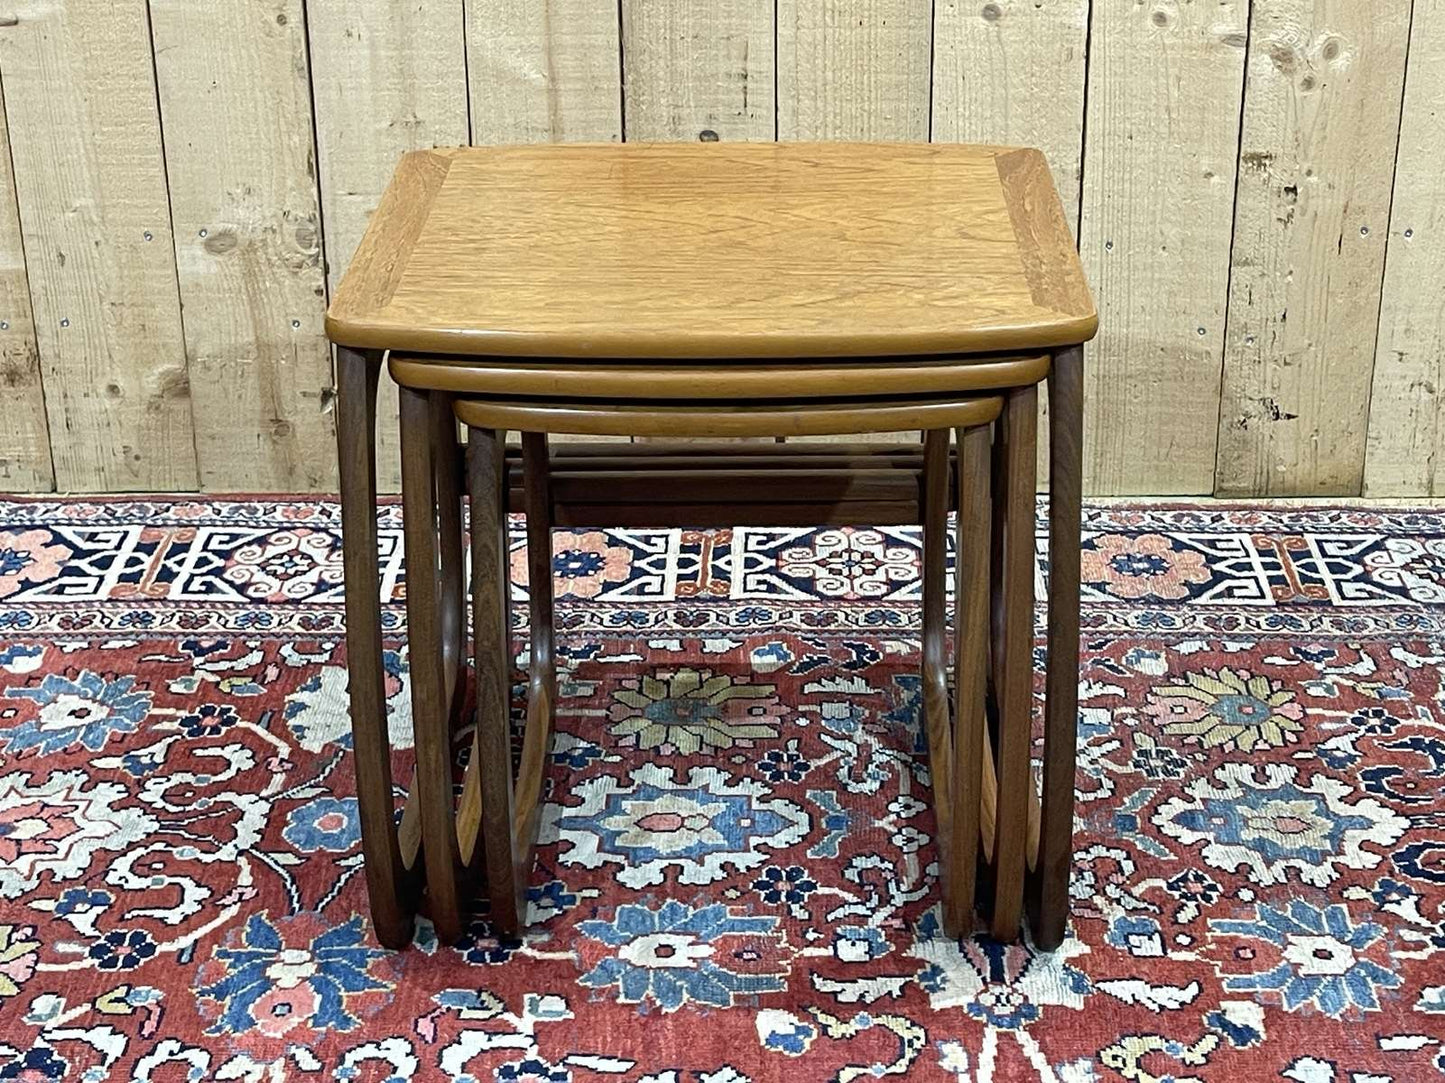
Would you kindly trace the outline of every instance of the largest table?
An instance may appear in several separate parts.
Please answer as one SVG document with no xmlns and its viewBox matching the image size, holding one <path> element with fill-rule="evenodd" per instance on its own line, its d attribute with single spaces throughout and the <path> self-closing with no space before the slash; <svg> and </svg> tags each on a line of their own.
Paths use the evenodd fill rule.
<svg viewBox="0 0 1445 1083">
<path fill-rule="evenodd" d="M 366 875 L 378 939 L 401 947 L 423 896 L 441 938 L 460 934 L 471 897 L 484 892 L 499 930 L 521 929 L 554 698 L 550 526 L 922 523 L 924 713 L 935 786 L 944 923 L 954 935 L 971 932 L 976 863 L 992 878 L 990 931 L 1015 936 L 1026 901 L 1035 944 L 1052 949 L 1065 935 L 1071 853 L 1077 696 L 1083 345 L 1097 330 L 1096 312 L 1046 161 L 1037 150 L 956 145 L 670 144 L 480 148 L 418 152 L 404 157 L 332 302 L 326 328 L 338 348 L 338 408 L 351 705 Z M 387 352 L 401 398 L 408 617 L 416 771 L 399 818 L 386 723 L 375 525 L 377 380 Z M 532 678 L 521 769 L 513 774 L 508 713 L 510 626 L 505 520 L 508 507 L 528 511 Z M 1039 384 L 1049 392 L 1049 576 L 1041 793 L 1032 776 L 1035 432 Z M 452 744 L 467 699 L 464 492 L 470 501 L 476 729 L 459 800 L 454 798 Z M 923 430 L 920 446 L 653 443 L 660 437 L 780 437 Z M 953 691 L 948 680 L 943 517 L 957 507 Z M 628 436 L 639 442 L 586 446 L 551 445 L 549 435 Z M 506 452 L 505 431 L 522 431 L 522 455 Z M 456 439 L 458 418 L 468 429 L 465 459 Z"/>
</svg>

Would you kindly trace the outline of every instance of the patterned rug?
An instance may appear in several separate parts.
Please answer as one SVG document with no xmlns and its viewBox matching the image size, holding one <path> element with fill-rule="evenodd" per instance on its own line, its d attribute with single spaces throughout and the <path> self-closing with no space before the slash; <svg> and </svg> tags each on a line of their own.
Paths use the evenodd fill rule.
<svg viewBox="0 0 1445 1083">
<path fill-rule="evenodd" d="M 917 532 L 908 529 L 559 532 L 556 565 L 565 677 L 526 942 L 500 942 L 481 918 L 458 946 L 439 945 L 423 920 L 409 952 L 377 949 L 366 916 L 346 713 L 337 508 L 313 501 L 43 501 L 0 503 L 0 1079 L 636 1081 L 698 1083 L 906 1076 L 909 1080 L 1371 1083 L 1439 1078 L 1445 1069 L 1445 520 L 1417 511 L 1096 506 L 1087 511 L 1081 752 L 1072 934 L 1057 954 L 939 935 L 929 780 L 918 727 Z M 394 602 L 403 588 L 397 511 L 383 513 L 383 589 Z M 398 744 L 410 746 L 405 651 L 387 655 Z"/>
</svg>

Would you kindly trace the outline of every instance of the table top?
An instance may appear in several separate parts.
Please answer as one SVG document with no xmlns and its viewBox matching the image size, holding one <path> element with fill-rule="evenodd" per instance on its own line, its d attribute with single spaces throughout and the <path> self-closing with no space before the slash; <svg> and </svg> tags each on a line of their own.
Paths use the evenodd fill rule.
<svg viewBox="0 0 1445 1083">
<path fill-rule="evenodd" d="M 404 157 L 333 300 L 326 323 L 332 340 L 351 347 L 469 355 L 659 359 L 832 357 L 991 352 L 1073 345 L 1092 338 L 1098 324 L 1094 304 L 1044 157 L 1037 150 L 945 144 L 698 144 L 525 145 L 414 152 Z"/>
</svg>

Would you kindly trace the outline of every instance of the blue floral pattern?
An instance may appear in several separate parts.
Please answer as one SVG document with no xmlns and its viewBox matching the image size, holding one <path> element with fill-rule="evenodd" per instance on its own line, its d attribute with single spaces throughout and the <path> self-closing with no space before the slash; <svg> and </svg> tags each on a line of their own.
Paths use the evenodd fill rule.
<svg viewBox="0 0 1445 1083">
<path fill-rule="evenodd" d="M 360 917 L 293 942 L 266 914 L 254 914 L 246 921 L 239 945 L 216 948 L 215 957 L 225 971 L 220 979 L 198 990 L 199 996 L 220 1003 L 221 1011 L 211 1033 L 243 1033 L 254 1026 L 298 1016 L 312 1031 L 350 1030 L 360 1024 L 349 1003 L 360 994 L 388 989 L 387 985 L 370 974 L 375 961 L 388 953 L 371 945 Z"/>
<path fill-rule="evenodd" d="M 73 678 L 48 673 L 37 687 L 8 688 L 5 695 L 13 699 L 30 700 L 39 706 L 38 716 L 11 727 L 0 721 L 0 746 L 12 754 L 33 751 L 49 755 L 79 744 L 92 751 L 100 751 L 113 734 L 133 733 L 147 715 L 152 702 L 151 692 L 137 688 L 137 678 L 129 676 L 108 679 L 97 673 L 85 669 Z"/>
<path fill-rule="evenodd" d="M 777 992 L 783 989 L 790 955 L 778 933 L 776 917 L 739 915 L 716 903 L 695 909 L 672 899 L 657 909 L 631 904 L 619 907 L 611 921 L 598 919 L 578 922 L 579 933 L 609 950 L 578 979 L 582 985 L 597 989 L 615 987 L 622 1003 L 653 1003 L 665 1011 L 676 1011 L 688 1002 L 724 1008 L 734 1005 L 740 996 Z"/>
<path fill-rule="evenodd" d="M 315 798 L 306 804 L 295 809 L 289 814 L 283 835 L 287 842 L 301 852 L 314 852 L 318 851 L 345 852 L 360 843 L 360 815 L 357 799 L 352 797 L 342 798 L 324 796 Z"/>
<path fill-rule="evenodd" d="M 1281 910 L 1260 903 L 1253 920 L 1213 920 L 1209 923 L 1212 937 L 1243 937 L 1251 944 L 1265 943 L 1276 947 L 1279 958 L 1266 970 L 1241 973 L 1224 972 L 1224 988 L 1231 992 L 1273 992 L 1278 994 L 1285 1009 L 1292 1011 L 1309 1004 L 1328 1016 L 1339 1017 L 1352 1010 L 1361 1012 L 1382 1010 L 1379 992 L 1396 988 L 1402 983 L 1398 974 L 1365 955 L 1373 948 L 1382 953 L 1385 928 L 1373 922 L 1353 923 L 1344 905 L 1333 905 L 1322 910 L 1297 899 Z M 1236 958 L 1241 960 L 1258 959 L 1258 954 L 1247 945 Z"/>
</svg>

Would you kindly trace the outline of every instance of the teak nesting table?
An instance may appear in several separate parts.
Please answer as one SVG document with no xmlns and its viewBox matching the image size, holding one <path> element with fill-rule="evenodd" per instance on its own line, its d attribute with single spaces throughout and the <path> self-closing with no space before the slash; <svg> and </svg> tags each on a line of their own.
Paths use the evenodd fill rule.
<svg viewBox="0 0 1445 1083">
<path fill-rule="evenodd" d="M 485 894 L 497 929 L 515 935 L 523 924 L 556 691 L 551 526 L 923 525 L 923 707 L 934 793 L 944 929 L 969 934 L 978 893 L 994 937 L 1017 937 L 1026 903 L 1034 943 L 1054 948 L 1065 934 L 1071 853 L 1078 679 L 1082 346 L 1097 330 L 1093 303 L 1044 157 L 1035 150 L 954 145 L 690 144 L 509 147 L 420 152 L 405 156 L 335 297 L 326 326 L 338 348 L 338 418 L 351 706 L 366 876 L 377 935 L 388 946 L 407 944 L 422 896 L 440 939 L 463 931 L 470 896 Z M 404 523 L 415 774 L 398 821 L 385 713 L 376 539 L 376 391 L 384 354 L 400 388 Z M 1031 770 L 1037 387 L 1047 381 L 1050 405 L 1049 606 L 1041 799 Z M 508 509 L 525 510 L 530 585 L 530 680 L 521 764 L 514 778 L 509 723 L 511 643 L 506 525 Z M 459 799 L 454 796 L 452 741 L 468 699 L 464 503 L 468 502 L 476 729 Z M 739 442 L 732 438 L 860 435 L 921 431 L 922 444 Z M 958 510 L 951 658 L 945 588 L 947 513 Z M 549 444 L 551 435 L 634 437 L 640 442 Z M 506 432 L 521 433 L 520 456 L 507 449 Z"/>
</svg>

